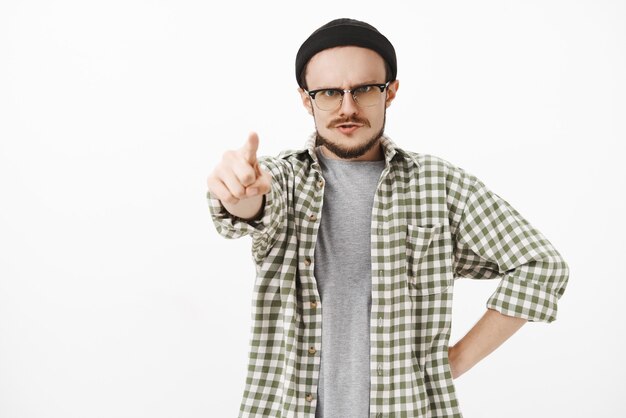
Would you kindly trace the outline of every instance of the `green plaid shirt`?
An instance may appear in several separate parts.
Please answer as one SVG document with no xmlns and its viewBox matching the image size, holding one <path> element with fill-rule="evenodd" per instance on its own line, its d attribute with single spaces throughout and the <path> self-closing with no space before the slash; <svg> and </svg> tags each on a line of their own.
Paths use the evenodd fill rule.
<svg viewBox="0 0 626 418">
<path fill-rule="evenodd" d="M 448 348 L 451 326 L 454 279 L 461 277 L 476 279 L 501 279 L 498 286 L 485 305 L 505 315 L 550 323 L 556 319 L 557 302 L 564 292 L 569 276 L 568 265 L 549 241 L 511 206 L 473 175 L 436 156 L 402 150 L 384 135 L 380 140 L 384 150 L 385 164 L 374 198 L 371 223 L 372 293 L 370 343 L 370 417 L 462 417 L 448 360 Z M 258 157 L 259 164 L 273 176 L 271 192 L 265 195 L 265 208 L 261 219 L 246 221 L 229 214 L 215 197 L 208 192 L 209 211 L 217 231 L 226 238 L 237 238 L 249 234 L 252 239 L 252 258 L 256 268 L 252 309 L 252 333 L 247 376 L 239 417 L 315 417 L 321 351 L 322 307 L 314 275 L 314 251 L 321 218 L 325 183 L 314 148 L 316 139 L 312 134 L 304 149 L 283 151 L 276 157 Z"/>
</svg>

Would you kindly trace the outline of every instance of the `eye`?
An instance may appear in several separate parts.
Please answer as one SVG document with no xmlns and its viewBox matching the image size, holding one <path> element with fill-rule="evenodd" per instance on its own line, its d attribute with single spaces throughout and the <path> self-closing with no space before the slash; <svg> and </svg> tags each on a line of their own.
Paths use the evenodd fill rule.
<svg viewBox="0 0 626 418">
<path fill-rule="evenodd" d="M 355 94 L 363 94 L 369 92 L 372 88 L 372 86 L 360 86 L 362 87 L 357 87 L 354 91 Z"/>
<path fill-rule="evenodd" d="M 323 96 L 328 97 L 334 97 L 339 94 L 337 91 L 338 90 L 324 90 L 320 92 Z"/>
</svg>

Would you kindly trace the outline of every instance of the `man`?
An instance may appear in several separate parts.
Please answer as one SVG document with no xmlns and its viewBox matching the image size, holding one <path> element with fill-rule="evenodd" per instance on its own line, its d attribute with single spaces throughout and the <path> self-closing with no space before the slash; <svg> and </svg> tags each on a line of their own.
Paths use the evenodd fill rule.
<svg viewBox="0 0 626 418">
<path fill-rule="evenodd" d="M 276 157 L 256 157 L 259 139 L 253 132 L 241 149 L 228 151 L 208 179 L 210 214 L 218 232 L 228 239 L 250 234 L 257 275 L 254 289 L 253 330 L 246 385 L 239 417 L 462 417 L 453 381 L 498 347 L 527 321 L 553 322 L 556 318 L 557 302 L 564 292 L 570 268 L 549 241 L 514 209 L 475 176 L 438 157 L 402 150 L 384 134 L 386 108 L 390 106 L 398 91 L 396 52 L 389 40 L 369 24 L 351 19 L 336 19 L 317 29 L 302 45 L 296 56 L 296 74 L 302 103 L 314 119 L 316 130 L 301 150 L 285 150 Z M 487 302 L 487 312 L 464 338 L 449 348 L 453 287 L 455 278 L 500 279 L 500 285 Z"/>
</svg>

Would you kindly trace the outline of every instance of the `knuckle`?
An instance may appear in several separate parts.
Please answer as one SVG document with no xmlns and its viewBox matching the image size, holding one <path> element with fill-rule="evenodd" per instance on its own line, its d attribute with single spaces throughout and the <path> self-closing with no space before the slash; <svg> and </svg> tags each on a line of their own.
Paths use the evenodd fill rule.
<svg viewBox="0 0 626 418">
<path fill-rule="evenodd" d="M 256 179 L 254 175 L 250 173 L 247 173 L 242 176 L 242 183 L 246 186 L 248 186 L 252 184 Z"/>
<path fill-rule="evenodd" d="M 234 190 L 232 194 L 237 198 L 240 199 L 243 197 L 245 197 L 245 189 L 241 187 L 237 187 L 236 190 Z"/>
<path fill-rule="evenodd" d="M 225 169 L 223 166 L 219 166 L 210 177 L 209 179 L 214 182 L 217 181 L 223 181 L 224 179 L 224 173 Z"/>
</svg>

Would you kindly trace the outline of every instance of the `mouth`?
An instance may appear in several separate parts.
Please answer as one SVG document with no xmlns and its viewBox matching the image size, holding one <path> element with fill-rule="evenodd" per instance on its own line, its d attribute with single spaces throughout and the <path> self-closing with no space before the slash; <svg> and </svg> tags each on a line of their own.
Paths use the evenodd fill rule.
<svg viewBox="0 0 626 418">
<path fill-rule="evenodd" d="M 344 123 L 342 124 L 336 125 L 336 127 L 341 133 L 346 135 L 350 134 L 354 132 L 358 129 L 363 126 L 362 124 L 350 123 Z"/>
</svg>

